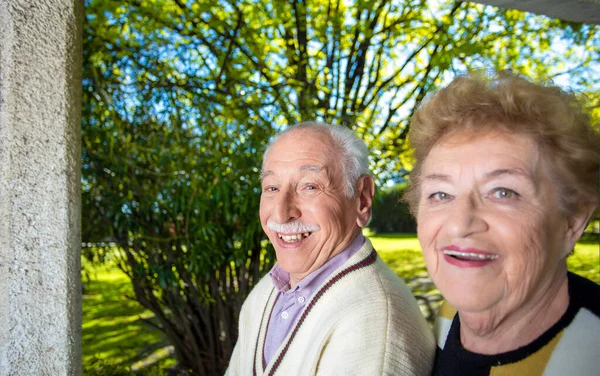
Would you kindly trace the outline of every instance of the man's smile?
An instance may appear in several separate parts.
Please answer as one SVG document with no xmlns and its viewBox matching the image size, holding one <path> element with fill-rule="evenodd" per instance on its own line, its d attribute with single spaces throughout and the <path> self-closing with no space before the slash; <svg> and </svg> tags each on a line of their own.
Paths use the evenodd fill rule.
<svg viewBox="0 0 600 376">
<path fill-rule="evenodd" d="M 304 232 L 306 233 L 287 234 L 277 233 L 278 238 L 282 240 L 286 243 L 295 243 L 300 241 L 306 238 L 312 234 L 312 232 Z"/>
</svg>

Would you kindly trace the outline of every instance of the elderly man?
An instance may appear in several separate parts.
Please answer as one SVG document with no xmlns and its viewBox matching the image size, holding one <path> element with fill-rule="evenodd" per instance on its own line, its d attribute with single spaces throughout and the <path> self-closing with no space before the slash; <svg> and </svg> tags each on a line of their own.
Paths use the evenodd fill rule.
<svg viewBox="0 0 600 376">
<path fill-rule="evenodd" d="M 257 284 L 243 305 L 239 323 L 239 338 L 226 374 L 233 375 L 430 375 L 435 352 L 434 339 L 409 289 L 381 260 L 361 231 L 371 216 L 374 182 L 368 171 L 368 151 L 364 143 L 348 129 L 340 126 L 312 123 L 301 123 L 278 135 L 268 147 L 263 160 L 260 218 L 263 229 L 275 248 L 277 263 L 268 275 Z"/>
</svg>

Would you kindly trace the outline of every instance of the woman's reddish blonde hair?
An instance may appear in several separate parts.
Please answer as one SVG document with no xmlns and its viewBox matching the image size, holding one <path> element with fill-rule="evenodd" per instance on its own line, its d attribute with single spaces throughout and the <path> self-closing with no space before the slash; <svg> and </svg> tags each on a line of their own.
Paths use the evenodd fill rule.
<svg viewBox="0 0 600 376">
<path fill-rule="evenodd" d="M 524 78 L 505 72 L 490 76 L 477 71 L 456 78 L 446 87 L 426 97 L 412 118 L 408 139 L 414 151 L 415 164 L 410 175 L 410 183 L 404 195 L 412 213 L 417 216 L 420 197 L 420 182 L 422 166 L 430 151 L 443 137 L 451 133 L 462 132 L 474 133 L 496 131 L 505 131 L 512 134 L 528 136 L 535 140 L 542 156 L 549 162 L 554 182 L 558 188 L 561 209 L 568 215 L 577 212 L 581 207 L 598 209 L 599 181 L 600 135 L 596 126 L 592 124 L 588 112 L 574 94 L 566 92 L 555 86 L 536 84 Z"/>
</svg>

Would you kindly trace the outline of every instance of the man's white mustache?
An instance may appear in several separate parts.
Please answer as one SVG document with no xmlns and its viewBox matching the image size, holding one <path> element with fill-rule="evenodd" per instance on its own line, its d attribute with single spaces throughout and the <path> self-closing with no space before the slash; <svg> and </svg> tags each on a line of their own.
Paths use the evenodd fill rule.
<svg viewBox="0 0 600 376">
<path fill-rule="evenodd" d="M 314 232 L 320 230 L 320 226 L 316 225 L 304 224 L 297 220 L 292 221 L 281 224 L 268 219 L 267 224 L 267 228 L 274 232 L 286 234 L 294 234 L 299 233 Z"/>
</svg>

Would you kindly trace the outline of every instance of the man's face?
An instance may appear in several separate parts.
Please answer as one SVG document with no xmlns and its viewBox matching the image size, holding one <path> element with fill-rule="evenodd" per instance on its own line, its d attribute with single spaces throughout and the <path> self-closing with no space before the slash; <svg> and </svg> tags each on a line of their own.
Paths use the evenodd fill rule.
<svg viewBox="0 0 600 376">
<path fill-rule="evenodd" d="M 267 155 L 263 165 L 262 180 L 262 192 L 260 206 L 260 218 L 263 229 L 274 246 L 279 264 L 290 276 L 293 286 L 332 257 L 346 248 L 357 234 L 359 229 L 358 222 L 360 199 L 349 199 L 344 195 L 343 174 L 339 150 L 335 148 L 330 136 L 322 131 L 302 129 L 292 131 L 282 136 L 272 147 Z"/>
</svg>

